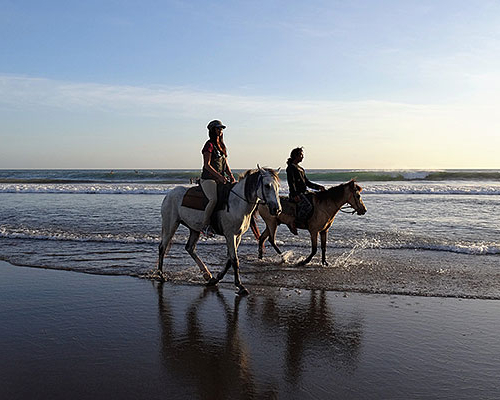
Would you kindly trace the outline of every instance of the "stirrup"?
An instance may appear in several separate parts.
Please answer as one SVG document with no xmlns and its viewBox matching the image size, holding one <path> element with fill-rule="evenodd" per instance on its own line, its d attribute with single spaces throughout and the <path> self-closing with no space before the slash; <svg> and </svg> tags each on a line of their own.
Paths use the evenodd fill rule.
<svg viewBox="0 0 500 400">
<path fill-rule="evenodd" d="M 208 238 L 211 238 L 215 236 L 215 232 L 212 227 L 211 225 L 206 225 L 201 231 L 202 234 Z"/>
</svg>

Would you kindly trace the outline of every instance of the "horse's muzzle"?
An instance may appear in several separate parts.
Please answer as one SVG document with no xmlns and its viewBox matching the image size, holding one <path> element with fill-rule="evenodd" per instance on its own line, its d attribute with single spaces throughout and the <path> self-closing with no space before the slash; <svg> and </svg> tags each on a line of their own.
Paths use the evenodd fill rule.
<svg viewBox="0 0 500 400">
<path fill-rule="evenodd" d="M 367 211 L 367 209 L 366 208 L 362 208 L 362 209 L 355 210 L 357 211 L 357 215 L 364 215 Z"/>
</svg>

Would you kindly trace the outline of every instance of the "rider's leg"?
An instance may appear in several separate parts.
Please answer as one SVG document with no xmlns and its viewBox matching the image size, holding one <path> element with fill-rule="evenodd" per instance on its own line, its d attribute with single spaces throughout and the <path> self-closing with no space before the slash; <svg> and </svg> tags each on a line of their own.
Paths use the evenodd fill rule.
<svg viewBox="0 0 500 400">
<path fill-rule="evenodd" d="M 200 184 L 204 193 L 208 199 L 208 203 L 205 209 L 203 224 L 203 230 L 205 231 L 210 225 L 210 220 L 213 212 L 216 206 L 217 200 L 217 184 L 215 180 L 207 179 L 201 179 Z"/>
<path fill-rule="evenodd" d="M 309 200 L 305 194 L 300 194 L 300 200 L 298 204 L 297 205 L 297 217 L 296 219 L 298 223 L 302 224 L 307 228 L 308 219 L 310 216 L 313 207 Z"/>
</svg>

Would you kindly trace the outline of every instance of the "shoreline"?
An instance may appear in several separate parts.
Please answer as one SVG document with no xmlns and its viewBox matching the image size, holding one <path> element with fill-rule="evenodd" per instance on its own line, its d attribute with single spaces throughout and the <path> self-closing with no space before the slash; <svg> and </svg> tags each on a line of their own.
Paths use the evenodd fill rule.
<svg viewBox="0 0 500 400">
<path fill-rule="evenodd" d="M 466 263 L 469 255 L 455 254 L 451 257 L 436 257 L 432 251 L 419 251 L 418 255 L 412 250 L 399 250 L 398 252 L 376 251 L 370 256 L 374 261 L 369 265 L 363 259 L 370 258 L 356 253 L 346 265 L 324 267 L 320 265 L 318 254 L 309 265 L 302 267 L 281 260 L 280 256 L 269 255 L 255 265 L 249 265 L 243 261 L 241 271 L 242 282 L 252 288 L 266 287 L 278 289 L 322 290 L 345 293 L 445 298 L 489 300 L 500 300 L 500 270 L 496 269 L 497 256 L 480 256 L 491 260 L 488 264 L 484 263 L 479 271 Z M 125 276 L 148 280 L 159 280 L 157 272 L 154 267 L 141 273 L 111 272 L 97 269 L 89 271 L 72 268 L 62 268 L 58 266 L 36 266 L 2 260 L 17 267 L 75 272 L 99 276 Z M 205 283 L 198 270 L 187 257 L 190 266 L 169 270 L 167 267 L 164 271 L 165 281 L 176 284 L 204 287 Z M 224 280 L 218 284 L 221 287 L 232 289 L 232 270 L 229 270 Z M 339 250 L 330 250 L 331 254 L 340 259 L 345 253 Z M 211 272 L 215 274 L 223 267 L 210 265 Z M 174 244 L 173 248 L 178 247 L 182 255 L 182 246 Z M 272 249 L 268 249 L 268 254 L 272 254 Z"/>
</svg>

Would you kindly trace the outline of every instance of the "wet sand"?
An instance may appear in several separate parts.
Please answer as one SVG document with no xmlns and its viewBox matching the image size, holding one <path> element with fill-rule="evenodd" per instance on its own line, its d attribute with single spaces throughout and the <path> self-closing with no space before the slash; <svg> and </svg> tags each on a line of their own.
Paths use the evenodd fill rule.
<svg viewBox="0 0 500 400">
<path fill-rule="evenodd" d="M 168 399 L 319 399 L 342 398 L 365 399 L 496 399 L 500 397 L 498 374 L 500 367 L 500 304 L 498 300 L 468 299 L 337 292 L 333 291 L 251 286 L 251 295 L 243 298 L 236 296 L 230 283 L 216 289 L 207 289 L 203 286 L 156 282 L 124 276 L 98 276 L 71 272 L 18 267 L 0 261 L 0 399 L 7 399 Z"/>
</svg>

